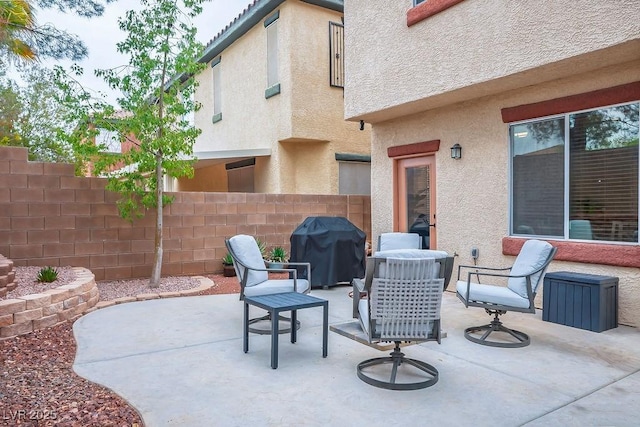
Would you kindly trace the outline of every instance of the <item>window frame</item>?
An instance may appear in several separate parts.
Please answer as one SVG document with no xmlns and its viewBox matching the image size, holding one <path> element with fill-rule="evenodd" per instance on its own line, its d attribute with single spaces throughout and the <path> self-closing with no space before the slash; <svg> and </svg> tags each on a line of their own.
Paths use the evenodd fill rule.
<svg viewBox="0 0 640 427">
<path fill-rule="evenodd" d="M 603 105 L 544 116 L 530 118 L 507 123 L 508 129 L 507 135 L 509 160 L 508 164 L 509 192 L 508 231 L 509 238 L 537 238 L 560 241 L 568 243 L 596 243 L 606 245 L 640 245 L 640 237 L 635 241 L 589 240 L 569 238 L 569 228 L 571 203 L 570 194 L 571 177 L 570 160 L 571 156 L 570 137 L 571 116 L 589 112 L 633 104 L 640 104 L 640 100 L 635 100 Z M 546 121 L 564 118 L 563 141 L 564 145 L 563 156 L 563 174 L 564 178 L 563 195 L 563 237 L 558 236 L 516 233 L 514 229 L 514 184 L 513 145 L 511 127 L 519 125 Z M 640 189 L 639 189 L 637 219 L 640 222 Z M 638 167 L 638 180 L 640 188 L 640 154 L 639 152 Z M 640 139 L 640 128 L 637 135 Z M 640 144 L 637 149 L 640 151 Z"/>
<path fill-rule="evenodd" d="M 353 195 L 371 195 L 371 156 L 367 155 L 347 153 L 335 153 L 335 159 L 338 164 L 338 194 Z M 344 189 L 343 182 L 347 182 L 344 175 L 347 171 L 343 170 L 343 166 L 347 167 L 347 165 L 368 165 L 368 179 L 367 192 L 363 193 L 350 191 L 351 190 Z M 359 178 L 358 181 L 362 181 Z"/>
<path fill-rule="evenodd" d="M 212 123 L 216 123 L 222 120 L 222 102 L 221 71 L 221 57 L 218 57 L 211 62 L 212 76 L 212 104 L 213 110 Z"/>
<path fill-rule="evenodd" d="M 279 55 L 278 54 L 279 47 L 278 38 L 279 34 L 278 25 L 280 11 L 278 10 L 264 20 L 266 47 L 266 82 L 265 99 L 268 99 L 280 93 Z"/>
<path fill-rule="evenodd" d="M 331 87 L 336 87 L 344 89 L 344 25 L 340 23 L 329 21 L 329 83 Z"/>
</svg>

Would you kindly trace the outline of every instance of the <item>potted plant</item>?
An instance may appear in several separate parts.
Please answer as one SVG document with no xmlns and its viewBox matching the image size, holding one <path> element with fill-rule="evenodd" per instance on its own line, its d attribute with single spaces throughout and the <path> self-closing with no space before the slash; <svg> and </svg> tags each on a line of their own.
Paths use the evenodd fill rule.
<svg viewBox="0 0 640 427">
<path fill-rule="evenodd" d="M 223 270 L 223 276 L 226 277 L 232 277 L 236 275 L 235 269 L 233 265 L 233 259 L 230 253 L 226 252 L 228 253 L 222 258 Z"/>
<path fill-rule="evenodd" d="M 285 263 L 288 261 L 286 252 L 284 248 L 280 246 L 276 246 L 270 251 L 269 256 L 269 263 L 272 268 L 283 268 Z"/>
</svg>

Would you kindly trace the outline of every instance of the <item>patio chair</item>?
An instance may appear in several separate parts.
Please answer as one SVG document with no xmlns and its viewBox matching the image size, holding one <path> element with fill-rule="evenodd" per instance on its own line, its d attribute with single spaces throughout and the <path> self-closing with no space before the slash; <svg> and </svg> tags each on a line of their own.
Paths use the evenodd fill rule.
<svg viewBox="0 0 640 427">
<path fill-rule="evenodd" d="M 438 277 L 435 258 L 396 258 L 370 257 L 367 263 L 367 272 L 365 280 L 358 279 L 354 280 L 354 295 L 360 294 L 364 296 L 357 301 L 357 317 L 369 343 L 393 342 L 395 347 L 388 357 L 381 357 L 365 360 L 357 365 L 357 376 L 366 383 L 377 387 L 394 390 L 412 390 L 424 388 L 434 385 L 438 380 L 438 370 L 426 362 L 406 357 L 400 350 L 401 342 L 441 341 L 440 310 L 444 283 L 444 279 Z M 391 369 L 380 369 L 379 365 L 391 365 Z"/>
<path fill-rule="evenodd" d="M 454 258 L 444 251 L 420 249 L 392 249 L 384 251 L 376 251 L 372 258 L 433 258 L 436 264 L 433 271 L 434 277 L 443 279 L 444 283 L 443 290 L 447 289 L 452 275 Z M 353 290 L 350 295 L 353 297 L 353 318 L 358 318 L 358 295 L 362 298 L 366 296 L 366 292 L 362 291 L 364 287 L 364 283 L 363 279 L 357 278 L 352 281 Z M 369 268 L 367 263 L 365 280 L 371 280 L 373 272 L 373 268 Z"/>
<path fill-rule="evenodd" d="M 378 237 L 377 251 L 381 251 L 399 249 L 422 249 L 421 244 L 421 236 L 416 233 L 393 232 L 381 233 Z"/>
<path fill-rule="evenodd" d="M 504 268 L 496 268 L 462 265 L 458 266 L 458 278 L 456 289 L 458 298 L 468 307 L 477 307 L 484 308 L 487 313 L 495 317 L 488 325 L 470 327 L 465 330 L 464 334 L 467 339 L 476 343 L 489 346 L 514 348 L 527 346 L 530 342 L 529 336 L 522 332 L 505 327 L 498 317 L 509 311 L 529 313 L 535 313 L 534 301 L 536 292 L 545 272 L 556 252 L 556 248 L 547 242 L 536 240 L 528 240 L 524 244 L 512 267 Z M 507 287 L 503 286 L 479 283 L 484 276 L 492 278 L 507 278 Z M 501 332 L 497 339 L 489 340 L 490 335 L 495 332 Z M 461 280 L 463 270 L 467 271 L 466 280 Z M 477 279 L 478 284 L 471 281 L 474 275 Z"/>
<path fill-rule="evenodd" d="M 247 235 L 237 235 L 225 240 L 225 244 L 229 253 L 233 259 L 233 263 L 240 285 L 240 301 L 246 296 L 253 296 L 291 292 L 309 293 L 311 280 L 311 263 L 299 262 L 286 262 L 283 268 L 267 267 L 254 237 Z M 269 279 L 269 272 L 288 272 L 290 279 Z M 271 327 L 263 328 L 250 327 L 249 332 L 260 334 L 271 334 Z M 248 323 L 253 324 L 263 321 L 271 321 L 270 314 L 260 317 L 251 319 Z M 298 266 L 306 268 L 306 279 L 297 278 Z M 280 328 L 278 333 L 290 333 L 290 328 Z M 291 322 L 290 318 L 279 316 L 280 321 Z M 299 323 L 295 326 L 299 328 Z"/>
</svg>

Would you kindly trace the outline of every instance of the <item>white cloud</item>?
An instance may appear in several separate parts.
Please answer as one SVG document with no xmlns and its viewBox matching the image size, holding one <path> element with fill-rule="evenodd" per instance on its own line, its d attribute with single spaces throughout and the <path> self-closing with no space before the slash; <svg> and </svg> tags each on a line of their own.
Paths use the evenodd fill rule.
<svg viewBox="0 0 640 427">
<path fill-rule="evenodd" d="M 126 34 L 119 29 L 117 20 L 125 15 L 126 11 L 141 8 L 139 0 L 119 0 L 107 5 L 104 13 L 101 17 L 89 19 L 80 17 L 73 14 L 63 14 L 51 9 L 41 9 L 36 17 L 38 23 L 43 24 L 48 22 L 60 29 L 64 29 L 79 36 L 87 46 L 89 50 L 89 57 L 78 64 L 84 68 L 84 75 L 80 81 L 85 88 L 107 94 L 110 101 L 115 102 L 115 96 L 103 80 L 94 76 L 94 69 L 107 69 L 126 64 L 128 59 L 117 52 L 116 44 L 126 38 Z M 203 5 L 203 12 L 195 21 L 198 31 L 198 40 L 203 43 L 207 43 L 246 8 L 252 0 L 208 0 Z M 68 68 L 72 63 L 68 61 L 44 61 L 44 65 L 52 67 L 55 63 Z"/>
</svg>

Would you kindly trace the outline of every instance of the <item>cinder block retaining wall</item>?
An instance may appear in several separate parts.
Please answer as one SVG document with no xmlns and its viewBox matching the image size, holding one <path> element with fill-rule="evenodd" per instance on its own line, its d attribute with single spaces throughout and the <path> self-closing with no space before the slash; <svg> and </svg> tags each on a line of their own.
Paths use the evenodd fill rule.
<svg viewBox="0 0 640 427">
<path fill-rule="evenodd" d="M 13 290 L 16 286 L 14 282 L 15 275 L 14 266 L 13 262 L 0 254 L 0 298 L 4 297 L 9 291 Z"/>
<path fill-rule="evenodd" d="M 96 305 L 99 299 L 99 292 L 93 274 L 85 268 L 75 268 L 76 279 L 72 283 L 47 290 L 37 294 L 32 294 L 12 299 L 0 300 L 0 339 L 16 336 L 53 326 L 64 321 L 72 319 L 84 313 Z"/>
<path fill-rule="evenodd" d="M 104 280 L 149 277 L 153 263 L 155 226 L 154 212 L 149 212 L 144 218 L 131 223 L 119 217 L 116 204 L 119 195 L 105 190 L 106 179 L 74 177 L 74 167 L 69 164 L 27 162 L 27 149 L 19 147 L 0 147 L 0 253 L 13 261 L 16 266 L 66 266 L 87 267 L 95 276 L 95 280 Z M 225 255 L 224 238 L 240 233 L 257 236 L 271 246 L 280 245 L 289 250 L 289 238 L 293 230 L 308 216 L 344 216 L 366 233 L 369 240 L 371 235 L 370 196 L 296 195 L 187 192 L 174 193 L 175 201 L 164 209 L 164 250 L 163 275 L 203 275 L 222 271 L 221 258 Z"/>
</svg>

